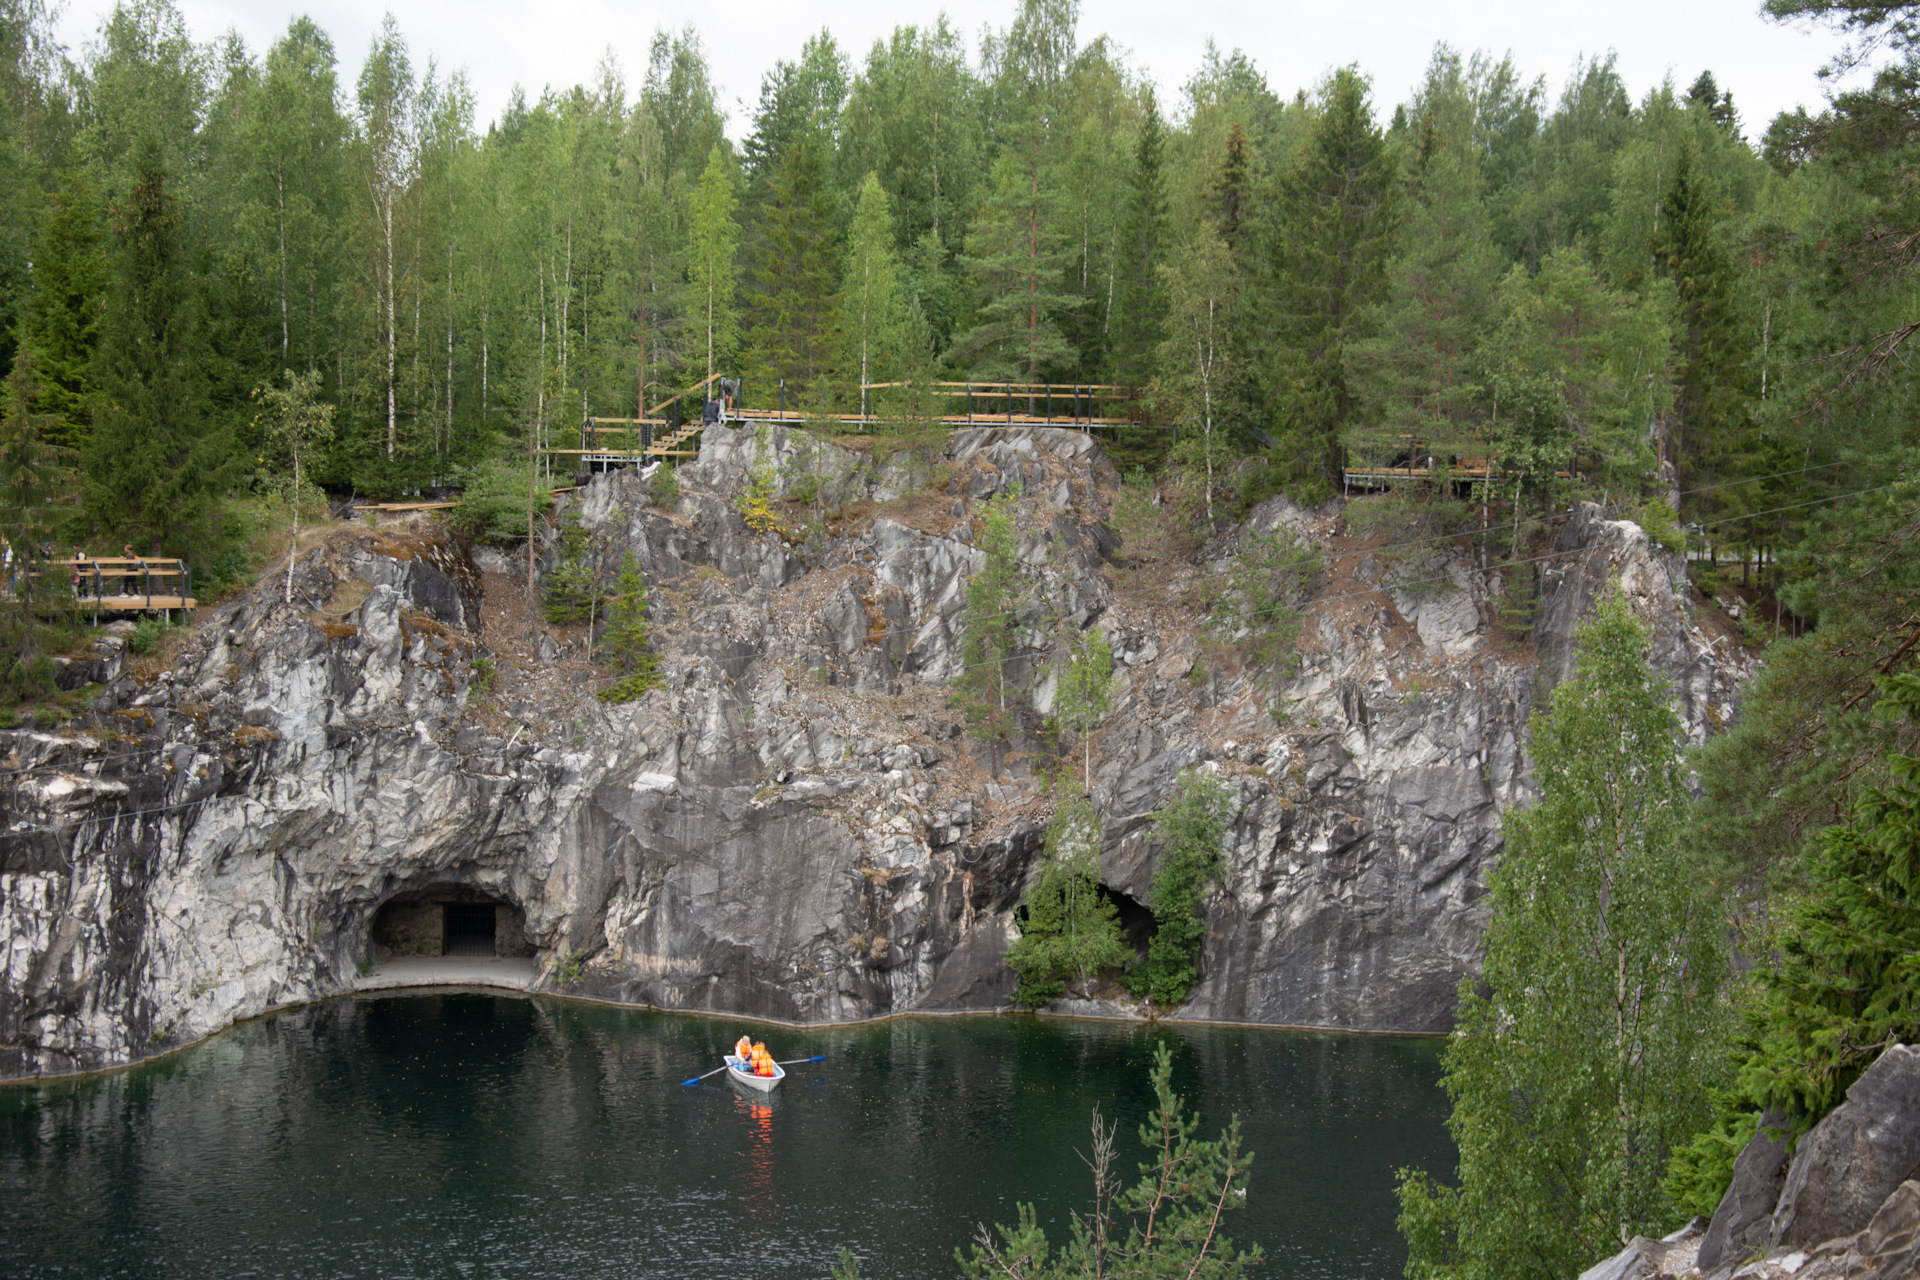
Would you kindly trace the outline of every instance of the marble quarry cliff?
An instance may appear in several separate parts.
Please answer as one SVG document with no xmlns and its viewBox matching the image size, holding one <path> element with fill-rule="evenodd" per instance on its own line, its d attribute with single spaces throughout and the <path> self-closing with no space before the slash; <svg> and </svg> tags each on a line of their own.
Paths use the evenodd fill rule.
<svg viewBox="0 0 1920 1280">
<path fill-rule="evenodd" d="M 1237 796 L 1223 874 L 1211 893 L 1201 982 L 1172 1017 L 1423 1033 L 1449 1027 L 1456 983 L 1478 965 L 1485 871 L 1501 850 L 1501 812 L 1530 796 L 1525 725 L 1547 690 L 1571 671 L 1574 627 L 1597 594 L 1617 582 L 1654 636 L 1654 654 L 1695 741 L 1726 720 L 1745 663 L 1736 642 L 1696 619 L 1681 559 L 1588 503 L 1549 532 L 1530 632 L 1503 632 L 1465 539 L 1437 539 L 1389 559 L 1352 527 L 1341 503 L 1310 511 L 1273 498 L 1239 524 L 1145 556 L 1122 530 L 1120 477 L 1091 437 L 1060 429 L 965 430 L 933 458 L 846 451 L 767 424 L 709 429 L 671 504 L 630 470 L 596 476 L 554 509 L 609 588 L 628 551 L 645 573 L 662 686 L 623 706 L 604 703 L 588 625 L 546 626 L 526 599 L 526 558 L 466 546 L 429 517 L 318 530 L 296 554 L 289 602 L 284 564 L 250 593 L 201 613 L 154 661 L 106 635 L 62 679 L 102 686 L 96 713 L 64 730 L 0 732 L 0 1077 L 94 1069 L 157 1054 L 278 1006 L 341 994 L 410 941 L 408 903 L 495 904 L 547 989 L 605 1000 L 817 1024 L 917 1011 L 1005 1009 L 1013 982 L 1001 959 L 1043 842 L 1051 649 L 1062 627 L 1098 628 L 1119 673 L 1113 711 L 1090 739 L 1091 792 L 1103 819 L 1102 880 L 1136 931 L 1147 917 L 1156 855 L 1151 820 L 1186 766 L 1217 770 Z M 968 736 L 953 703 L 968 579 L 981 565 L 981 504 L 1014 493 L 1019 553 L 1038 602 L 1023 638 L 1021 732 L 994 751 Z M 1199 624 L 1246 539 L 1282 526 L 1320 549 L 1291 675 L 1279 682 Z M 1077 992 L 1063 1012 L 1134 1012 L 1112 989 Z M 753 486 L 783 526 L 758 533 L 741 515 Z M 536 550 L 548 574 L 567 550 L 552 527 Z"/>
</svg>

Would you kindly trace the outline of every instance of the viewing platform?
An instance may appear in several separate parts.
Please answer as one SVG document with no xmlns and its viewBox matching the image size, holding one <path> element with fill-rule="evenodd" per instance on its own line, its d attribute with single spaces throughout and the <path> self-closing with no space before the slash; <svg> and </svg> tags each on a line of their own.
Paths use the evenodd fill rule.
<svg viewBox="0 0 1920 1280">
<path fill-rule="evenodd" d="M 1085 430 L 1172 429 L 1169 425 L 1149 423 L 1135 391 L 1116 384 L 1074 384 L 939 381 L 920 385 L 923 402 L 915 418 L 949 428 L 1042 426 Z M 582 421 L 579 447 L 544 450 L 550 456 L 578 458 L 583 466 L 626 464 L 654 459 L 695 457 L 710 388 L 725 380 L 715 374 L 633 418 L 588 417 Z M 785 382 L 781 383 L 775 407 L 747 408 L 735 403 L 722 408 L 718 423 L 769 422 L 801 424 L 828 420 L 857 431 L 900 421 L 905 414 L 883 401 L 887 392 L 909 390 L 909 384 L 897 382 L 862 384 L 860 409 L 822 415 L 787 406 Z M 681 412 L 697 403 L 700 408 L 691 415 Z"/>
<path fill-rule="evenodd" d="M 37 579 L 67 580 L 75 610 L 94 613 L 96 625 L 101 613 L 192 611 L 198 604 L 192 593 L 192 569 L 183 559 L 104 557 L 98 558 L 34 561 L 36 567 L 28 570 L 28 576 Z"/>
</svg>

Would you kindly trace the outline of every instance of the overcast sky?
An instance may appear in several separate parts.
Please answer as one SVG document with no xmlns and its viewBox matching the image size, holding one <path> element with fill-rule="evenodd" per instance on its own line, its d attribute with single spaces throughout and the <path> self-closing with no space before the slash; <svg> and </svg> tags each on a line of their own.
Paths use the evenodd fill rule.
<svg viewBox="0 0 1920 1280">
<path fill-rule="evenodd" d="M 1749 137 L 1757 137 L 1777 110 L 1824 101 L 1816 70 L 1840 44 L 1828 30 L 1776 24 L 1759 16 L 1759 0 L 1493 0 L 1453 4 L 1422 0 L 1327 3 L 1323 0 L 1082 0 L 1080 41 L 1105 32 L 1162 86 L 1166 103 L 1198 63 L 1207 41 L 1247 51 L 1282 96 L 1315 82 L 1331 67 L 1355 61 L 1374 81 L 1376 100 L 1390 110 L 1416 82 L 1437 40 L 1464 50 L 1511 51 L 1527 75 L 1544 74 L 1556 97 L 1577 57 L 1613 51 L 1636 99 L 1669 72 L 1683 88 L 1704 68 L 1732 92 Z M 475 89 L 482 124 L 496 117 L 516 83 L 530 92 L 586 81 L 611 46 L 634 86 L 644 68 L 650 34 L 658 27 L 697 26 L 714 65 L 731 137 L 743 135 L 762 74 L 778 59 L 794 59 L 805 37 L 826 25 L 856 60 L 898 23 L 929 23 L 944 10 L 976 54 L 982 27 L 1009 23 L 1014 0 L 840 0 L 828 6 L 760 0 L 392 0 L 318 0 L 302 5 L 263 0 L 178 0 L 195 39 L 208 42 L 232 27 L 257 54 L 284 30 L 291 15 L 305 11 L 332 35 L 343 62 L 342 86 L 350 88 L 383 13 L 394 11 L 419 68 L 431 55 L 445 71 L 464 66 Z M 92 39 L 110 2 L 69 0 L 59 30 L 75 54 Z"/>
</svg>

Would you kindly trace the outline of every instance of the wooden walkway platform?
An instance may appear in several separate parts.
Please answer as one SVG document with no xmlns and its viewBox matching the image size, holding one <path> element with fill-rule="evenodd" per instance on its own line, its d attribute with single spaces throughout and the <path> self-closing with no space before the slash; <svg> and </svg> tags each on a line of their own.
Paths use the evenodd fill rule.
<svg viewBox="0 0 1920 1280">
<path fill-rule="evenodd" d="M 29 570 L 29 577 L 65 579 L 73 593 L 73 604 L 77 611 L 94 613 L 96 621 L 102 612 L 152 612 L 191 611 L 199 606 L 192 594 L 192 569 L 183 559 L 102 557 L 98 558 L 37 561 L 38 568 Z"/>
</svg>

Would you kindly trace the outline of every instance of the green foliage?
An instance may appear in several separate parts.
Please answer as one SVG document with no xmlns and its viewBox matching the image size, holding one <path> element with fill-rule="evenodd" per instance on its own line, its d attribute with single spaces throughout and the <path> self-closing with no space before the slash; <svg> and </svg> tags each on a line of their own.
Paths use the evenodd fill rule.
<svg viewBox="0 0 1920 1280">
<path fill-rule="evenodd" d="M 600 655 L 619 675 L 619 680 L 598 694 L 603 700 L 613 703 L 634 701 L 662 683 L 658 670 L 658 658 L 651 650 L 647 600 L 644 579 L 634 552 L 629 550 L 624 553 L 614 596 L 606 608 L 607 626 L 600 645 Z"/>
<path fill-rule="evenodd" d="M 785 378 L 797 386 L 838 365 L 840 352 L 840 256 L 832 225 L 838 220 L 833 191 L 828 184 L 828 141 L 811 131 L 793 140 L 773 164 L 765 200 L 760 207 L 752 239 L 752 267 L 745 298 L 745 311 L 753 318 L 747 341 L 762 379 Z"/>
<path fill-rule="evenodd" d="M 1098 813 L 1084 797 L 1069 797 L 1063 788 L 1057 789 L 1055 814 L 1049 823 L 1039 879 L 1023 896 L 1021 934 L 1009 947 L 1004 961 L 1020 977 L 1014 1000 L 1036 1007 L 1063 996 L 1070 980 L 1087 978 L 1126 959 L 1128 952 L 1119 929 L 1117 907 L 1099 891 L 1100 824 Z"/>
<path fill-rule="evenodd" d="M 474 657 L 472 664 L 473 677 L 470 686 L 471 691 L 484 696 L 492 691 L 497 675 L 497 666 L 491 657 L 485 654 Z"/>
<path fill-rule="evenodd" d="M 654 472 L 648 483 L 649 501 L 655 506 L 667 511 L 673 511 L 678 505 L 679 495 L 676 471 L 673 467 L 663 464 Z"/>
<path fill-rule="evenodd" d="M 739 336 L 739 319 L 735 303 L 738 279 L 736 260 L 738 233 L 736 219 L 737 198 L 732 171 L 720 142 L 714 143 L 691 203 L 689 234 L 689 267 L 693 280 L 694 305 L 699 317 L 707 377 L 713 376 L 735 352 Z"/>
<path fill-rule="evenodd" d="M 127 642 L 128 649 L 135 654 L 144 655 L 152 653 L 169 628 L 167 622 L 163 619 L 149 616 L 141 618 L 136 624 Z"/>
<path fill-rule="evenodd" d="M 208 421 L 204 384 L 200 308 L 188 259 L 182 213 L 154 144 L 139 155 L 136 180 L 115 214 L 120 228 L 113 259 L 112 303 L 107 307 L 94 372 L 101 395 L 83 476 L 87 515 L 112 539 L 130 541 L 154 554 L 188 549 L 208 541 L 215 496 L 233 473 L 226 434 Z"/>
<path fill-rule="evenodd" d="M 1338 485 L 1346 432 L 1361 421 L 1366 407 L 1347 375 L 1347 347 L 1371 335 L 1375 321 L 1372 306 L 1383 297 L 1397 216 L 1395 161 L 1373 119 L 1364 78 L 1351 67 L 1337 70 L 1323 91 L 1319 118 L 1305 147 L 1280 181 L 1273 213 L 1277 223 L 1266 267 L 1278 316 L 1268 402 L 1275 424 L 1285 429 L 1291 456 L 1300 459 L 1303 472 Z"/>
<path fill-rule="evenodd" d="M 1066 639 L 1057 669 L 1058 683 L 1054 698 L 1054 717 L 1060 725 L 1079 738 L 1083 749 L 1084 787 L 1090 793 L 1090 736 L 1111 711 L 1115 680 L 1111 649 L 1103 633 L 1096 629 L 1072 632 Z"/>
<path fill-rule="evenodd" d="M 579 525 L 577 514 L 570 511 L 562 523 L 553 568 L 546 574 L 543 590 L 543 615 L 548 623 L 563 625 L 590 620 L 600 602 L 598 553 L 592 539 Z"/>
<path fill-rule="evenodd" d="M 1805 893 L 1792 900 L 1777 941 L 1777 965 L 1758 972 L 1758 990 L 1739 1041 L 1737 1086 L 1719 1099 L 1718 1123 L 1695 1140 L 1672 1188 L 1696 1205 L 1725 1190 L 1741 1132 L 1751 1133 L 1760 1113 L 1772 1107 L 1790 1117 L 1793 1133 L 1804 1132 L 1844 1099 L 1845 1091 L 1888 1046 L 1920 1037 L 1920 755 L 1891 750 L 1885 761 L 1885 783 L 1861 789 L 1846 822 L 1823 829 Z M 1874 717 L 1890 726 L 1920 727 L 1920 676 L 1905 674 L 1882 679 Z"/>
<path fill-rule="evenodd" d="M 459 474 L 464 483 L 458 505 L 447 514 L 450 522 L 476 541 L 498 546 L 508 546 L 525 539 L 529 481 L 524 467 L 503 461 L 489 461 L 464 470 Z M 543 513 L 551 504 L 551 486 L 535 482 L 536 514 Z"/>
<path fill-rule="evenodd" d="M 306 471 L 315 453 L 326 448 L 334 438 L 334 406 L 321 403 L 315 398 L 320 379 L 318 373 L 296 374 L 288 370 L 285 390 L 264 383 L 255 388 L 254 395 L 264 408 L 256 420 L 277 463 L 285 462 L 285 471 L 267 470 L 260 479 L 283 497 L 291 519 L 288 548 L 285 601 L 292 603 L 292 582 L 298 547 L 300 509 L 309 496 Z"/>
<path fill-rule="evenodd" d="M 1229 574 L 1228 583 L 1204 625 L 1215 638 L 1241 644 L 1250 662 L 1270 668 L 1277 682 L 1282 681 L 1298 667 L 1297 637 L 1308 588 L 1323 567 L 1315 546 L 1282 523 L 1265 533 L 1246 532 Z"/>
<path fill-rule="evenodd" d="M 1135 992 L 1169 1008 L 1182 1002 L 1198 976 L 1198 959 L 1205 936 L 1204 895 L 1206 887 L 1217 875 L 1236 797 L 1234 788 L 1216 774 L 1195 767 L 1181 771 L 1172 797 L 1154 817 L 1155 834 L 1165 848 L 1153 881 L 1152 904 L 1156 928 L 1144 961 L 1133 969 L 1128 986 Z"/>
<path fill-rule="evenodd" d="M 971 733 L 991 746 L 1005 739 L 1014 727 L 1011 663 L 1019 647 L 1020 613 L 1031 597 L 1031 587 L 1019 562 L 1016 526 L 1017 492 L 1010 487 L 990 499 L 980 511 L 981 534 L 978 544 L 983 566 L 968 580 L 966 609 L 963 615 L 962 671 L 954 681 Z"/>
<path fill-rule="evenodd" d="M 1694 811 L 1690 841 L 1708 878 L 1789 894 L 1803 890 L 1825 828 L 1868 788 L 1887 783 L 1890 759 L 1920 751 L 1920 726 L 1868 714 L 1875 680 L 1882 674 L 1911 673 L 1920 657 L 1912 614 L 1920 600 L 1920 480 L 1914 451 L 1903 450 L 1846 478 L 1848 487 L 1875 488 L 1814 520 L 1789 563 L 1789 580 L 1780 588 L 1790 610 L 1816 626 L 1809 634 L 1776 642 L 1742 693 L 1734 723 L 1694 753 L 1703 793 Z"/>
<path fill-rule="evenodd" d="M 1185 1110 L 1172 1087 L 1172 1055 L 1164 1040 L 1156 1044 L 1151 1078 L 1157 1102 L 1138 1132 L 1150 1158 L 1139 1166 L 1142 1177 L 1122 1191 L 1115 1166 L 1114 1126 L 1103 1123 L 1096 1109 L 1090 1165 L 1094 1179 L 1094 1202 L 1088 1215 L 1075 1214 L 1071 1238 L 1054 1252 L 1031 1204 L 1019 1204 L 1017 1224 L 980 1228 L 970 1254 L 955 1253 L 964 1274 L 974 1280 L 1000 1276 L 1011 1280 L 1096 1280 L 1100 1277 L 1184 1277 L 1188 1280 L 1232 1280 L 1263 1261 L 1261 1249 L 1238 1250 L 1220 1230 L 1224 1214 L 1242 1206 L 1253 1155 L 1242 1151 L 1237 1115 L 1213 1142 L 1197 1139 L 1198 1116 Z"/>
<path fill-rule="evenodd" d="M 1710 1112 L 1707 1090 L 1719 1070 L 1720 988 L 1726 963 L 1722 921 L 1709 894 L 1675 847 L 1688 796 L 1678 728 L 1664 685 L 1646 666 L 1644 634 L 1617 591 L 1601 600 L 1577 638 L 1575 678 L 1554 690 L 1550 709 L 1535 725 L 1532 747 L 1541 794 L 1537 805 L 1505 814 L 1506 853 L 1488 880 L 1492 913 L 1482 976 L 1462 981 L 1457 1031 L 1446 1051 L 1443 1083 L 1454 1105 L 1448 1124 L 1460 1149 L 1457 1188 L 1403 1171 L 1400 1192 L 1411 1277 L 1518 1280 L 1574 1275 L 1637 1233 L 1661 1235 L 1674 1214 L 1659 1183 L 1670 1152 L 1703 1126 Z"/>
</svg>

